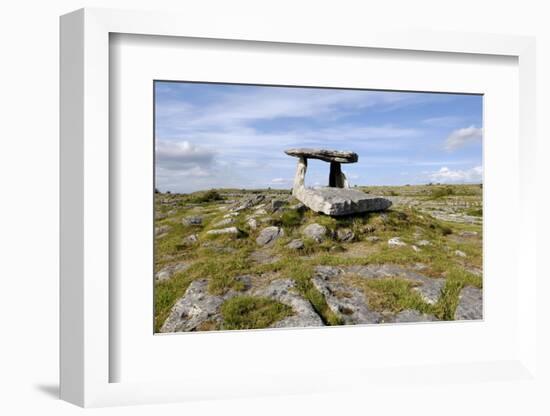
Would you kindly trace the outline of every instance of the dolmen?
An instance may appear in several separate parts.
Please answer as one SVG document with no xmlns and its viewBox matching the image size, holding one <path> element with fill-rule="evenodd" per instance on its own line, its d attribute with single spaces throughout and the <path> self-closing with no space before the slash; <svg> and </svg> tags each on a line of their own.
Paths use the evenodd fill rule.
<svg viewBox="0 0 550 416">
<path fill-rule="evenodd" d="M 294 148 L 285 150 L 285 154 L 298 158 L 297 168 L 294 179 L 292 194 L 305 205 L 314 211 L 323 213 L 332 216 L 341 216 L 374 211 L 386 210 L 392 205 L 391 201 L 383 197 L 370 195 L 358 190 L 350 189 L 347 179 L 341 168 L 341 163 L 356 163 L 359 157 L 355 152 L 305 148 Z M 328 187 L 317 187 L 309 188 L 305 187 L 305 179 L 308 159 L 317 159 L 330 163 Z"/>
</svg>

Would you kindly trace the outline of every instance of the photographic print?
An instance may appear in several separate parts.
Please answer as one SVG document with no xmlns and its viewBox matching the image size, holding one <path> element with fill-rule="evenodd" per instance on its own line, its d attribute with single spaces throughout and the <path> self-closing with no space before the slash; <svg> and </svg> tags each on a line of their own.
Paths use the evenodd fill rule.
<svg viewBox="0 0 550 416">
<path fill-rule="evenodd" d="M 154 249 L 154 329 L 156 333 L 310 327 L 482 319 L 483 163 L 483 95 L 476 94 L 440 93 L 165 81 L 154 81 L 155 210 Z"/>
</svg>

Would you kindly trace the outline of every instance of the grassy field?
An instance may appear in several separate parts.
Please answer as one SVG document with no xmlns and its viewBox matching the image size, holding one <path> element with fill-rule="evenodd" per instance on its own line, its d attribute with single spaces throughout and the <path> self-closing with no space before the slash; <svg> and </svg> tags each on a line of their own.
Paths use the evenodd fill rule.
<svg viewBox="0 0 550 416">
<path fill-rule="evenodd" d="M 453 320 L 463 287 L 482 288 L 482 185 L 419 185 L 405 186 L 358 187 L 366 193 L 385 196 L 394 202 L 389 211 L 341 218 L 329 217 L 298 206 L 289 191 L 224 189 L 185 195 L 160 193 L 155 194 L 155 269 L 158 277 L 163 271 L 166 277 L 158 280 L 155 286 L 155 329 L 159 331 L 178 300 L 184 296 L 190 284 L 198 279 L 207 279 L 207 295 L 221 302 L 217 312 L 208 316 L 195 330 L 244 329 L 268 327 L 294 313 L 292 307 L 279 300 L 253 295 L 277 279 L 290 279 L 294 282 L 293 293 L 306 300 L 325 325 L 340 325 L 354 312 L 335 308 L 314 284 L 317 266 L 330 266 L 344 271 L 340 284 L 362 293 L 369 309 L 386 317 L 408 309 L 432 316 L 438 320 Z M 445 279 L 436 302 L 428 302 L 416 289 L 418 282 L 398 275 L 381 278 L 364 279 L 350 271 L 353 266 L 396 265 L 406 270 L 413 270 L 430 279 Z M 256 239 L 261 231 L 268 226 L 279 227 L 285 233 L 268 246 L 258 246 Z M 321 242 L 303 236 L 303 227 L 314 223 L 324 226 L 327 232 Z M 236 226 L 238 234 L 210 235 L 208 230 Z M 264 198 L 261 202 L 241 210 L 235 209 L 246 201 L 260 195 Z M 287 244 L 298 239 L 304 244 L 300 249 L 291 248 Z M 350 231 L 344 242 L 339 237 L 339 231 Z M 334 293 L 336 297 L 345 300 L 347 293 Z M 200 224 L 189 220 L 194 217 L 200 218 Z M 400 244 L 388 244 L 397 237 Z"/>
</svg>

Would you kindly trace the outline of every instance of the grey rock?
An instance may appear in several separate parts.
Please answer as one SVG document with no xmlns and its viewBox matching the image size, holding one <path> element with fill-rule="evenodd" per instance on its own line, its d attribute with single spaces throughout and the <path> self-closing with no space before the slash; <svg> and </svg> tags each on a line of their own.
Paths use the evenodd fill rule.
<svg viewBox="0 0 550 416">
<path fill-rule="evenodd" d="M 250 254 L 249 258 L 253 263 L 260 264 L 272 264 L 278 262 L 280 259 L 280 257 L 276 255 L 270 250 L 266 250 L 263 248 L 259 250 L 254 251 Z"/>
<path fill-rule="evenodd" d="M 179 332 L 196 330 L 201 324 L 209 320 L 220 321 L 219 310 L 223 302 L 229 296 L 216 296 L 208 294 L 207 289 L 208 283 L 206 279 L 200 279 L 192 282 L 187 289 L 183 297 L 179 299 L 173 307 L 168 317 L 162 326 L 159 332 Z M 232 292 L 230 296 L 235 294 Z"/>
<path fill-rule="evenodd" d="M 298 239 L 295 239 L 286 245 L 287 248 L 294 250 L 300 250 L 304 248 L 304 244 L 302 240 Z"/>
<path fill-rule="evenodd" d="M 461 291 L 459 297 L 459 302 L 456 309 L 454 318 L 457 320 L 478 320 L 483 319 L 483 301 L 482 290 L 471 286 L 466 286 Z"/>
<path fill-rule="evenodd" d="M 459 236 L 464 237 L 474 237 L 478 235 L 479 234 L 475 231 L 463 231 L 459 233 Z"/>
<path fill-rule="evenodd" d="M 421 240 L 417 242 L 417 245 L 420 246 L 427 246 L 431 245 L 431 242 L 427 240 Z"/>
<path fill-rule="evenodd" d="M 236 221 L 232 218 L 225 218 L 213 224 L 214 227 L 223 227 L 231 224 L 235 222 Z"/>
<path fill-rule="evenodd" d="M 162 225 L 155 228 L 155 235 L 156 237 L 161 236 L 167 233 L 171 230 L 171 227 L 168 225 Z"/>
<path fill-rule="evenodd" d="M 318 159 L 327 162 L 354 163 L 358 161 L 358 156 L 355 152 L 347 151 L 341 151 L 320 149 L 308 148 L 295 148 L 286 150 L 285 151 L 286 154 L 292 156 L 301 158 L 305 158 Z"/>
<path fill-rule="evenodd" d="M 336 234 L 338 240 L 344 242 L 348 242 L 352 241 L 355 237 L 355 235 L 352 230 L 347 228 L 342 228 L 344 229 L 338 229 Z"/>
<path fill-rule="evenodd" d="M 184 271 L 190 267 L 190 263 L 178 263 L 176 264 L 168 265 L 161 270 L 155 274 L 155 281 L 160 282 L 168 280 L 172 278 L 176 274 L 180 272 Z"/>
<path fill-rule="evenodd" d="M 256 215 L 267 215 L 267 211 L 265 209 L 261 208 L 254 211 L 255 216 Z"/>
<path fill-rule="evenodd" d="M 289 209 L 298 211 L 300 212 L 305 210 L 306 208 L 306 207 L 303 203 L 299 202 L 299 203 L 289 206 Z"/>
<path fill-rule="evenodd" d="M 460 250 L 455 250 L 454 253 L 456 256 L 461 257 L 465 257 L 467 256 L 466 253 Z"/>
<path fill-rule="evenodd" d="M 225 218 L 229 218 L 238 216 L 240 214 L 237 212 L 231 212 L 226 214 L 222 217 Z"/>
<path fill-rule="evenodd" d="M 295 292 L 295 284 L 293 280 L 289 279 L 280 279 L 272 281 L 267 287 L 255 291 L 253 295 L 267 297 L 278 301 L 291 307 L 294 313 L 292 316 L 287 317 L 282 320 L 275 323 L 272 327 L 280 328 L 285 327 L 300 327 L 323 326 L 323 323 L 320 317 L 314 310 L 310 302 L 299 295 Z"/>
<path fill-rule="evenodd" d="M 274 212 L 278 211 L 279 210 L 285 205 L 286 201 L 282 200 L 275 199 L 271 201 L 271 211 Z"/>
<path fill-rule="evenodd" d="M 191 234 L 182 239 L 182 244 L 185 245 L 192 245 L 197 243 L 198 241 L 198 236 L 195 234 Z"/>
<path fill-rule="evenodd" d="M 376 242 L 380 241 L 380 237 L 376 236 L 370 236 L 366 237 L 366 240 L 370 242 Z"/>
<path fill-rule="evenodd" d="M 265 196 L 261 194 L 259 194 L 247 199 L 236 207 L 233 211 L 238 212 L 243 210 L 248 209 L 258 204 L 264 200 Z"/>
<path fill-rule="evenodd" d="M 391 200 L 377 196 L 370 195 L 355 189 L 330 187 L 307 188 L 303 187 L 298 189 L 293 189 L 294 196 L 315 212 L 321 212 L 327 215 L 336 216 L 350 215 L 352 214 L 384 210 L 389 208 L 392 204 Z"/>
<path fill-rule="evenodd" d="M 326 227 L 323 226 L 316 223 L 312 223 L 314 224 L 310 224 L 303 229 L 302 234 L 306 237 L 311 239 L 319 243 L 323 241 L 326 237 L 327 231 Z"/>
<path fill-rule="evenodd" d="M 191 216 L 189 217 L 183 218 L 182 222 L 184 225 L 191 226 L 197 226 L 202 225 L 203 219 L 201 216 Z"/>
<path fill-rule="evenodd" d="M 256 239 L 256 243 L 260 246 L 264 246 L 267 245 L 272 244 L 280 237 L 284 236 L 284 232 L 283 229 L 275 226 L 271 226 L 263 229 L 260 233 Z"/>
<path fill-rule="evenodd" d="M 210 230 L 205 234 L 212 235 L 216 235 L 229 234 L 238 235 L 239 231 L 237 227 L 227 227 L 229 228 L 217 229 Z"/>
<path fill-rule="evenodd" d="M 419 249 L 416 245 L 412 245 L 411 247 L 413 250 L 413 251 L 417 252 L 421 251 L 420 248 Z"/>
<path fill-rule="evenodd" d="M 257 220 L 254 218 L 249 218 L 246 223 L 249 228 L 255 230 L 257 227 Z"/>
<path fill-rule="evenodd" d="M 399 238 L 401 237 L 393 237 L 388 240 L 388 245 L 391 247 L 400 247 L 408 245 Z"/>
<path fill-rule="evenodd" d="M 360 289 L 347 285 L 338 278 L 340 272 L 337 268 L 318 267 L 312 281 L 314 286 L 325 298 L 327 304 L 333 313 L 340 317 L 345 324 L 363 324 L 378 323 L 382 321 L 382 315 L 369 309 L 367 300 Z"/>
</svg>

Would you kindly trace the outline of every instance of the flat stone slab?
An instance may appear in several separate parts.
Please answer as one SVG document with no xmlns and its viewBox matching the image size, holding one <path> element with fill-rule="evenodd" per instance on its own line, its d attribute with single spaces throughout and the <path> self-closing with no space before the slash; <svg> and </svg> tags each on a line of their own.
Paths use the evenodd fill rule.
<svg viewBox="0 0 550 416">
<path fill-rule="evenodd" d="M 375 211 L 380 211 L 388 209 L 392 205 L 391 201 L 383 197 L 370 195 L 355 189 L 327 187 L 319 187 L 315 188 L 304 188 L 299 190 L 295 195 L 302 203 L 311 209 L 316 212 L 321 212 L 327 215 L 338 216 L 354 214 Z"/>
<path fill-rule="evenodd" d="M 307 148 L 294 148 L 285 150 L 285 153 L 290 156 L 297 157 L 316 159 L 321 160 L 328 162 L 350 163 L 354 163 L 358 161 L 358 157 L 357 153 L 349 151 L 341 151 L 321 149 Z"/>
</svg>

